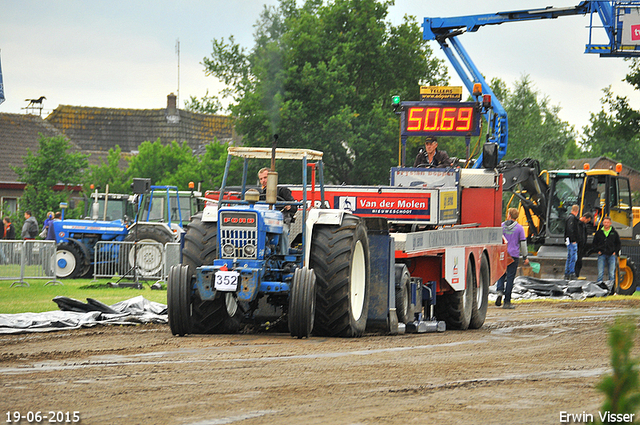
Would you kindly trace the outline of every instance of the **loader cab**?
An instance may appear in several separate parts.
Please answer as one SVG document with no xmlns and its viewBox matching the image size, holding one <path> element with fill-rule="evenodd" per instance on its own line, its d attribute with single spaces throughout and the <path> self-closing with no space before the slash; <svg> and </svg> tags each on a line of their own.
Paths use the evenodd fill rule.
<svg viewBox="0 0 640 425">
<path fill-rule="evenodd" d="M 565 223 L 573 204 L 581 205 L 580 215 L 590 212 L 594 215 L 593 222 L 587 228 L 587 234 L 592 235 L 602 224 L 602 218 L 608 215 L 612 218 L 613 224 L 621 238 L 632 238 L 633 222 L 631 196 L 629 181 L 626 177 L 622 177 L 612 170 L 598 170 L 580 171 L 571 170 L 550 172 L 550 177 L 547 233 L 546 238 L 546 244 L 559 245 L 564 244 L 564 237 Z"/>
<path fill-rule="evenodd" d="M 602 218 L 608 215 L 612 218 L 613 225 L 621 238 L 631 238 L 633 232 L 632 197 L 629 181 L 626 177 L 622 177 L 610 170 L 593 170 L 587 172 L 581 209 L 582 213 L 590 212 L 594 215 L 593 229 L 588 229 L 588 233 L 591 233 L 602 226 Z"/>
</svg>

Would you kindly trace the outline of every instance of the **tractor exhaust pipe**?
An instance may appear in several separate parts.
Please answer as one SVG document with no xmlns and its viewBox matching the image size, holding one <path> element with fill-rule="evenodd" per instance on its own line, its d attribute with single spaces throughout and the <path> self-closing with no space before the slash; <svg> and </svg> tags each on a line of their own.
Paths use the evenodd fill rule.
<svg viewBox="0 0 640 425">
<path fill-rule="evenodd" d="M 271 163 L 271 168 L 267 176 L 266 199 L 266 203 L 274 205 L 277 201 L 277 194 L 278 174 L 275 170 L 276 149 L 278 137 L 275 133 L 272 146 Z"/>
</svg>

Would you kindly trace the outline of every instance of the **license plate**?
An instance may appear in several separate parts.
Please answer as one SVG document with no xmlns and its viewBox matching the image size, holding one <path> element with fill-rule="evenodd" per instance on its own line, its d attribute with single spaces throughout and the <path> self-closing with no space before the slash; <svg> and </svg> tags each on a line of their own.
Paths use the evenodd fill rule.
<svg viewBox="0 0 640 425">
<path fill-rule="evenodd" d="M 239 273 L 235 271 L 220 271 L 220 270 L 215 273 L 215 281 L 214 286 L 216 291 L 224 291 L 228 292 L 237 290 L 238 281 L 239 277 Z"/>
</svg>

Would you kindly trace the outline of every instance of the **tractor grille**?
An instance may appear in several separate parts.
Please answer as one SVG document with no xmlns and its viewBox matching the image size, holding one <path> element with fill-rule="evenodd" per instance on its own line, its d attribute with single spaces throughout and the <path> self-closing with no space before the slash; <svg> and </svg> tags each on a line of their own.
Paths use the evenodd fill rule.
<svg viewBox="0 0 640 425">
<path fill-rule="evenodd" d="M 257 230 L 224 229 L 221 233 L 221 258 L 256 258 L 257 252 Z M 233 251 L 228 247 L 233 247 Z"/>
<path fill-rule="evenodd" d="M 240 258 L 253 259 L 257 258 L 258 250 L 258 233 L 257 228 L 258 222 L 256 213 L 250 212 L 223 211 L 220 215 L 220 258 Z"/>
</svg>

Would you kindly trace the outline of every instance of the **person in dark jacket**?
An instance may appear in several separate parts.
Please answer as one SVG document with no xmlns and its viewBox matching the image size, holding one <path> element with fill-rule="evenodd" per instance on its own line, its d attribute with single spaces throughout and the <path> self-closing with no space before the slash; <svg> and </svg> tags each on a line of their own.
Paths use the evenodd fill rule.
<svg viewBox="0 0 640 425">
<path fill-rule="evenodd" d="M 508 216 L 506 221 L 502 223 L 502 227 L 503 235 L 507 242 L 507 253 L 512 257 L 513 262 L 508 265 L 505 274 L 501 277 L 497 283 L 496 289 L 498 295 L 495 302 L 496 306 L 501 306 L 504 295 L 504 304 L 502 308 L 507 309 L 511 309 L 515 308 L 511 302 L 511 297 L 514 281 L 517 271 L 520 255 L 524 260 L 524 264 L 528 266 L 529 262 L 527 256 L 528 252 L 526 243 L 526 239 L 523 227 L 517 221 L 519 214 L 518 209 L 511 207 L 508 211 Z"/>
<path fill-rule="evenodd" d="M 48 227 L 47 235 L 46 240 L 56 240 L 54 227 L 53 224 L 54 220 L 58 220 L 62 219 L 61 218 L 61 211 L 60 213 L 59 211 L 55 213 L 54 218 L 50 223 Z"/>
<path fill-rule="evenodd" d="M 39 228 L 37 220 L 32 216 L 31 211 L 27 210 L 24 214 L 25 221 L 22 228 L 21 234 L 21 238 L 25 240 L 30 240 L 34 239 L 38 234 L 38 228 Z"/>
<path fill-rule="evenodd" d="M 414 167 L 427 167 L 442 168 L 451 166 L 451 161 L 446 151 L 436 149 L 438 145 L 436 137 L 427 136 L 425 139 L 425 146 L 424 150 L 421 149 L 414 162 Z"/>
<path fill-rule="evenodd" d="M 578 242 L 577 258 L 575 266 L 575 272 L 576 276 L 580 277 L 580 272 L 582 268 L 582 259 L 586 253 L 587 237 L 588 237 L 587 230 L 587 224 L 591 222 L 593 215 L 587 211 L 579 220 L 578 225 L 578 229 L 580 238 Z"/>
<path fill-rule="evenodd" d="M 577 278 L 575 270 L 576 260 L 577 262 L 578 243 L 580 239 L 578 214 L 579 214 L 579 205 L 573 205 L 570 213 L 566 221 L 565 228 L 565 243 L 567 247 L 567 259 L 565 265 L 565 280 L 573 280 Z"/>
<path fill-rule="evenodd" d="M 2 239 L 9 240 L 15 240 L 15 227 L 11 222 L 11 218 L 6 215 L 3 219 L 3 234 Z M 8 257 L 11 251 L 11 246 L 4 244 L 0 247 L 0 264 L 9 264 L 10 262 Z"/>
<path fill-rule="evenodd" d="M 617 232 L 612 226 L 611 217 L 605 216 L 602 221 L 603 226 L 595 233 L 593 243 L 593 250 L 598 252 L 598 282 L 602 282 L 604 277 L 604 269 L 606 263 L 608 270 L 608 274 L 609 280 L 615 280 L 616 258 L 621 248 L 621 243 L 620 238 Z"/>
<path fill-rule="evenodd" d="M 282 252 L 286 252 L 289 243 L 288 238 L 290 226 L 295 220 L 294 216 L 298 208 L 296 205 L 286 205 L 282 208 L 283 220 L 283 237 L 280 238 L 280 244 Z M 261 187 L 260 193 L 262 194 L 261 198 L 266 195 L 266 191 L 269 168 L 263 168 L 258 172 L 258 176 Z M 286 201 L 291 202 L 295 201 L 289 189 L 283 186 L 279 186 L 277 190 L 277 196 L 279 201 Z"/>
<path fill-rule="evenodd" d="M 10 217 L 7 216 L 3 218 L 4 230 L 3 235 L 3 239 L 8 240 L 15 240 L 15 227 L 12 223 Z"/>
</svg>

